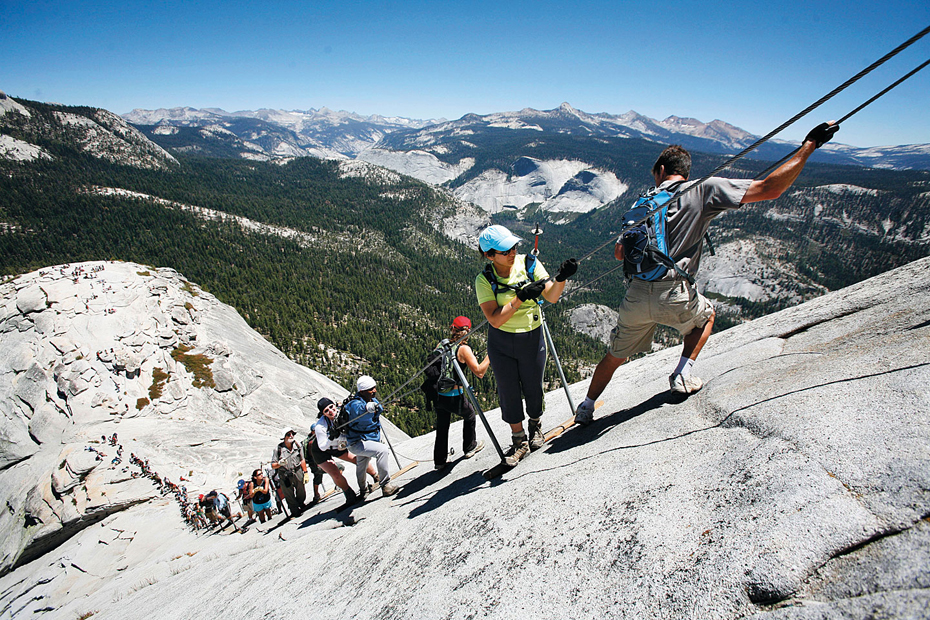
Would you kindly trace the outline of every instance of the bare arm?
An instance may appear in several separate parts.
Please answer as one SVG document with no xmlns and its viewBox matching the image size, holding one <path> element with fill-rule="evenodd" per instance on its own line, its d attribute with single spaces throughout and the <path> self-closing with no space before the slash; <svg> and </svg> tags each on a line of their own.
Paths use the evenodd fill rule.
<svg viewBox="0 0 930 620">
<path fill-rule="evenodd" d="M 490 300 L 479 305 L 490 325 L 498 329 L 507 322 L 512 317 L 523 302 L 515 297 L 503 306 L 499 306 L 496 300 Z"/>
<path fill-rule="evenodd" d="M 486 354 L 484 358 L 479 364 L 470 346 L 466 345 L 461 345 L 458 350 L 458 358 L 461 363 L 465 363 L 477 378 L 483 378 L 486 373 L 489 366 L 489 358 Z"/>
<path fill-rule="evenodd" d="M 816 150 L 816 145 L 810 141 L 805 141 L 799 151 L 790 159 L 763 179 L 753 181 L 742 199 L 740 204 L 748 204 L 766 200 L 776 199 L 793 184 L 803 169 L 809 156 Z"/>
</svg>

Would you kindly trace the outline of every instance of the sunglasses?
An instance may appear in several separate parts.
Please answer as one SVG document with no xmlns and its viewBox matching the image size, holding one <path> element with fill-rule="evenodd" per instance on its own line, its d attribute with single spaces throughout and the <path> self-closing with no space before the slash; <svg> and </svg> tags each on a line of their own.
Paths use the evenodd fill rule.
<svg viewBox="0 0 930 620">
<path fill-rule="evenodd" d="M 499 254 L 507 256 L 507 255 L 511 255 L 515 254 L 517 249 L 515 245 L 507 251 L 490 250 L 488 253 L 489 256 L 494 256 L 495 254 Z"/>
</svg>

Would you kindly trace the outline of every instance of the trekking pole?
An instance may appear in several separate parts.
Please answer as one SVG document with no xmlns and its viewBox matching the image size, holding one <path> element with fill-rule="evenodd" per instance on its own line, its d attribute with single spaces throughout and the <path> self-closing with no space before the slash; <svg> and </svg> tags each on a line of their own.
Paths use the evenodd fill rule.
<svg viewBox="0 0 930 620">
<path fill-rule="evenodd" d="M 548 346 L 553 356 L 571 410 L 571 414 L 575 415 L 575 407 L 563 369 L 544 315 L 541 302 L 539 309 L 545 338 Z"/>
<path fill-rule="evenodd" d="M 456 358 L 453 355 L 453 367 L 462 386 L 465 395 L 480 417 L 487 432 L 495 448 L 499 454 L 503 463 L 506 458 L 502 449 L 482 409 L 478 403 L 464 374 Z"/>
<path fill-rule="evenodd" d="M 533 231 L 532 231 L 535 236 L 534 243 L 534 248 L 531 253 L 535 256 L 538 256 L 539 252 L 538 244 L 539 240 L 539 235 L 543 234 L 542 230 L 539 226 L 538 222 L 537 222 Z"/>
<path fill-rule="evenodd" d="M 399 471 L 402 467 L 386 432 L 382 426 L 381 431 L 395 459 L 397 465 Z"/>
<path fill-rule="evenodd" d="M 285 502 L 283 496 L 283 492 L 275 483 L 272 475 L 269 475 L 269 471 L 273 474 L 275 473 L 275 469 L 271 468 L 266 471 L 266 478 L 269 483 L 269 491 L 272 492 L 275 499 L 275 503 L 278 508 L 280 513 L 286 517 L 290 519 L 290 515 L 285 507 Z"/>
</svg>

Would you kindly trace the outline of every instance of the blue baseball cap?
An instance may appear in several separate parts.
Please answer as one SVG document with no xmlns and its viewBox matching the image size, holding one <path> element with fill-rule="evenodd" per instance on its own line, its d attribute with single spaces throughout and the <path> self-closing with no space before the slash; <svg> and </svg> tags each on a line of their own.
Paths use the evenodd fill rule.
<svg viewBox="0 0 930 620">
<path fill-rule="evenodd" d="M 486 252 L 492 250 L 504 252 L 509 250 L 523 240 L 511 233 L 506 227 L 499 225 L 492 225 L 483 230 L 479 236 L 479 246 L 482 252 Z"/>
</svg>

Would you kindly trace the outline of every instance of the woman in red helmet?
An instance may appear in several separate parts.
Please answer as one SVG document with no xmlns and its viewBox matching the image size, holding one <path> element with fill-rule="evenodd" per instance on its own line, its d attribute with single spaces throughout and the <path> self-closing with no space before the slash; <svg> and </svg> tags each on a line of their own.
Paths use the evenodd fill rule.
<svg viewBox="0 0 930 620">
<path fill-rule="evenodd" d="M 436 418 L 436 438 L 434 448 L 434 466 L 437 471 L 447 466 L 449 428 L 452 415 L 457 415 L 463 418 L 463 453 L 465 458 L 470 458 L 484 447 L 484 441 L 476 441 L 476 415 L 464 393 L 463 386 L 459 385 L 456 376 L 449 370 L 455 383 L 454 388 L 439 392 L 435 402 Z M 461 366 L 469 368 L 478 378 L 482 378 L 486 373 L 490 363 L 487 356 L 479 363 L 466 338 L 453 348 L 455 357 Z M 454 318 L 448 340 L 455 343 L 471 330 L 472 325 L 470 319 L 464 316 Z"/>
</svg>

